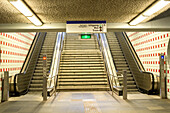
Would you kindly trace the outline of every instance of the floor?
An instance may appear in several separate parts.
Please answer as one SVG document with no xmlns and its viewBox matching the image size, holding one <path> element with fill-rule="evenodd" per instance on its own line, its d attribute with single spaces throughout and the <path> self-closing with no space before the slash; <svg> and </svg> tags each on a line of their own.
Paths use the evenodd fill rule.
<svg viewBox="0 0 170 113">
<path fill-rule="evenodd" d="M 101 91 L 103 92 L 99 92 L 95 91 L 96 92 L 62 92 L 55 94 L 57 95 L 50 98 L 45 102 L 42 101 L 42 99 L 41 94 L 37 94 L 31 93 L 23 96 L 10 98 L 8 102 L 4 102 L 0 104 L 0 113 L 115 113 L 165 113 L 170 113 L 170 100 L 164 99 L 160 99 L 159 96 L 153 96 L 139 93 L 137 94 L 128 94 L 128 99 L 123 101 L 122 96 L 118 96 L 114 95 L 113 97 L 107 92 Z"/>
</svg>

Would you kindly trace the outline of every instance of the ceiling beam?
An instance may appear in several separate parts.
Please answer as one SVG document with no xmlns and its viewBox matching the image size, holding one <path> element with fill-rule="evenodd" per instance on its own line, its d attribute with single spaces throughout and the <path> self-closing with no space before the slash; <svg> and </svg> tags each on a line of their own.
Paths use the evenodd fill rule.
<svg viewBox="0 0 170 113">
<path fill-rule="evenodd" d="M 114 32 L 131 31 L 163 31 L 170 31 L 170 21 L 169 23 L 170 17 L 166 17 L 158 20 L 151 21 L 146 23 L 140 24 L 136 26 L 130 26 L 129 24 L 125 23 L 107 23 L 107 30 L 110 31 Z M 26 24 L 22 23 L 24 24 L 0 24 L 0 32 L 65 32 L 66 30 L 66 23 L 57 23 L 45 24 L 39 27 L 37 27 L 32 24 Z"/>
</svg>

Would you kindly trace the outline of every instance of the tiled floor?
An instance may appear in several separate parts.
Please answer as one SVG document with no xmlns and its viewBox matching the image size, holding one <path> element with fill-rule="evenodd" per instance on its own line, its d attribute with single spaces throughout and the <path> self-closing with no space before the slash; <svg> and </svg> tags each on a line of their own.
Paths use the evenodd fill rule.
<svg viewBox="0 0 170 113">
<path fill-rule="evenodd" d="M 149 96 L 145 94 L 128 94 L 128 100 L 124 100 L 120 97 L 115 95 L 114 96 L 113 98 L 108 92 L 61 92 L 54 96 L 50 98 L 45 102 L 42 101 L 42 99 L 41 94 L 28 94 L 24 96 L 10 98 L 8 102 L 1 103 L 0 106 L 0 113 L 52 113 L 170 113 L 170 100 L 165 99 L 161 100 L 158 96 Z"/>
</svg>

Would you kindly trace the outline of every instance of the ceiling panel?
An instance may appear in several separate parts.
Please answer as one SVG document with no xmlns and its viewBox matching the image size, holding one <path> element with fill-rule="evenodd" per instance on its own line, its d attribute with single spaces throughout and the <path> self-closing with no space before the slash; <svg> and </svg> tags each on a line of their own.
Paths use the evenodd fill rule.
<svg viewBox="0 0 170 113">
<path fill-rule="evenodd" d="M 44 23 L 56 23 L 65 22 L 69 20 L 105 20 L 110 23 L 119 23 L 128 22 L 141 12 L 147 7 L 152 4 L 155 0 L 25 0 L 25 1 Z M 1 6 L 0 15 L 0 23 L 32 23 L 28 20 L 18 11 L 6 0 L 0 0 L 0 8 Z"/>
</svg>

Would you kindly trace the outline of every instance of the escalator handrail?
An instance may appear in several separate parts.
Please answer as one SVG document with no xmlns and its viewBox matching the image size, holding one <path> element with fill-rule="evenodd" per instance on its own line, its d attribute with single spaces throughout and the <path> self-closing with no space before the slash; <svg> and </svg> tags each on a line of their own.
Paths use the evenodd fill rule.
<svg viewBox="0 0 170 113">
<path fill-rule="evenodd" d="M 122 33 L 125 39 L 127 44 L 131 51 L 134 58 L 134 59 L 138 65 L 138 67 L 140 70 L 145 72 L 145 70 L 136 52 L 131 42 L 130 41 L 130 40 L 125 32 Z"/>
</svg>

